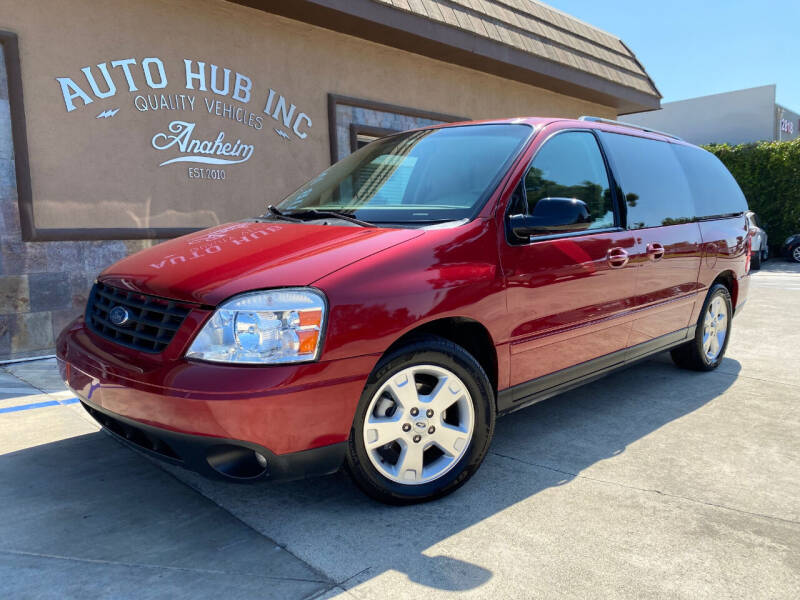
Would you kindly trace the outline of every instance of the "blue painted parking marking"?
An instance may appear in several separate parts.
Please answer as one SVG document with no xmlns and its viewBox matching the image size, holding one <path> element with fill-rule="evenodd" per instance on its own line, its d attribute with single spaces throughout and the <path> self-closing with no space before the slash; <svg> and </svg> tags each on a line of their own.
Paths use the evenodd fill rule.
<svg viewBox="0 0 800 600">
<path fill-rule="evenodd" d="M 78 398 L 69 398 L 62 400 L 52 400 L 27 404 L 9 407 L 0 408 L 0 414 L 35 409 L 54 406 L 74 404 L 79 402 Z"/>
</svg>

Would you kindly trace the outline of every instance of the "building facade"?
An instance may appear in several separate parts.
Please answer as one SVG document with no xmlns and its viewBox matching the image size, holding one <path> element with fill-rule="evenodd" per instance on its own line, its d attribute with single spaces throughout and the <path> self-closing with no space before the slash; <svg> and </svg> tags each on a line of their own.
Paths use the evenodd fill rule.
<svg viewBox="0 0 800 600">
<path fill-rule="evenodd" d="M 650 78 L 627 47 L 617 38 L 541 4 L 525 0 L 434 0 L 399 2 L 386 0 L 240 0 L 142 0 L 138 2 L 77 0 L 31 2 L 0 0 L 0 360 L 48 354 L 63 326 L 82 311 L 93 279 L 109 264 L 158 241 L 202 228 L 263 213 L 266 202 L 275 203 L 310 177 L 372 139 L 394 131 L 452 121 L 526 115 L 615 117 L 620 113 L 658 108 L 660 97 Z"/>
<path fill-rule="evenodd" d="M 776 103 L 776 85 L 763 86 L 665 103 L 660 110 L 626 115 L 624 120 L 634 124 L 674 134 L 694 144 L 727 143 L 731 145 L 761 141 L 786 141 L 797 138 L 800 133 L 800 115 Z"/>
</svg>

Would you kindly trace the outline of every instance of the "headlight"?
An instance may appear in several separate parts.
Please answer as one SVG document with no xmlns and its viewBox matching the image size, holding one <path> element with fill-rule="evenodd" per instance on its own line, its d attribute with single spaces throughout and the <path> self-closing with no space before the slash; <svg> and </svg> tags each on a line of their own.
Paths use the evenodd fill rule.
<svg viewBox="0 0 800 600">
<path fill-rule="evenodd" d="M 260 364 L 276 364 L 312 361 L 318 357 L 325 318 L 326 304 L 321 292 L 306 288 L 293 288 L 246 293 L 235 297 L 220 305 L 191 344 L 186 357 L 216 362 Z"/>
</svg>

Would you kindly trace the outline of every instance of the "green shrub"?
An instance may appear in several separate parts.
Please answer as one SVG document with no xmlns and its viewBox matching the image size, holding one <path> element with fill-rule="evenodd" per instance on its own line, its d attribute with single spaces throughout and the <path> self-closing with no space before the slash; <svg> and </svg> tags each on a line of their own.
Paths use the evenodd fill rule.
<svg viewBox="0 0 800 600">
<path fill-rule="evenodd" d="M 773 251 L 778 249 L 789 235 L 800 232 L 800 138 L 791 141 L 783 142 L 763 142 L 731 146 L 727 144 L 713 144 L 704 147 L 718 157 L 731 172 L 744 192 L 750 208 L 758 215 L 761 225 L 767 232 L 769 239 L 769 244 Z"/>
</svg>

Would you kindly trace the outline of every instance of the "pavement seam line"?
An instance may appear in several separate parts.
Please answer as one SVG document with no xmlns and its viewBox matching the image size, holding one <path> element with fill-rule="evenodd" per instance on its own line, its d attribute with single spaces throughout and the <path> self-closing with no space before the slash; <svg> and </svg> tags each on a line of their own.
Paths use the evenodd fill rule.
<svg viewBox="0 0 800 600">
<path fill-rule="evenodd" d="M 75 557 L 43 553 L 13 550 L 14 549 L 0 549 L 0 553 L 15 556 L 22 556 L 36 558 L 43 558 L 76 562 L 137 568 L 155 569 L 208 574 L 229 575 L 234 575 L 236 574 L 225 570 L 205 569 L 144 563 Z M 259 574 L 257 577 L 268 580 L 276 581 L 299 582 L 318 583 L 325 584 L 329 582 L 325 581 L 301 578 L 283 577 L 277 577 Z"/>
<path fill-rule="evenodd" d="M 338 587 L 349 597 L 357 597 L 349 591 L 345 586 L 347 582 L 349 582 L 372 569 L 372 566 L 368 566 L 354 574 L 347 577 L 339 582 L 334 584 L 325 590 L 321 592 L 316 596 L 312 595 L 308 600 L 313 600 L 313 598 L 318 597 Z"/>
<path fill-rule="evenodd" d="M 735 377 L 740 377 L 752 380 L 757 381 L 773 384 L 781 385 L 793 388 L 800 388 L 800 385 L 781 381 L 770 380 L 751 376 L 748 375 L 736 374 Z M 725 371 L 720 371 L 723 373 L 728 373 Z"/>
<path fill-rule="evenodd" d="M 753 512 L 724 505 L 673 494 L 659 490 L 628 485 L 623 483 L 596 478 L 585 475 L 573 473 L 556 468 L 531 462 L 511 456 L 492 451 L 490 454 L 503 458 L 525 464 L 529 466 L 551 471 L 570 476 L 608 485 L 612 485 L 638 491 L 652 493 L 663 496 L 712 507 L 731 511 L 751 516 L 774 520 L 794 525 L 800 525 L 800 522 L 771 515 Z"/>
<path fill-rule="evenodd" d="M 358 598 L 348 590 L 344 588 L 337 584 L 335 584 L 317 592 L 313 593 L 309 596 L 306 597 L 302 600 L 314 600 L 321 597 L 338 588 L 341 589 L 341 593 L 350 598 Z"/>
<path fill-rule="evenodd" d="M 34 389 L 38 390 L 43 394 L 50 395 L 50 393 L 38 386 L 24 378 L 6 369 L 2 370 Z"/>
<path fill-rule="evenodd" d="M 341 581 L 336 584 L 336 586 L 340 586 L 343 590 L 345 584 L 366 572 L 372 569 L 372 566 L 369 566 L 352 575 L 347 577 Z"/>
</svg>

